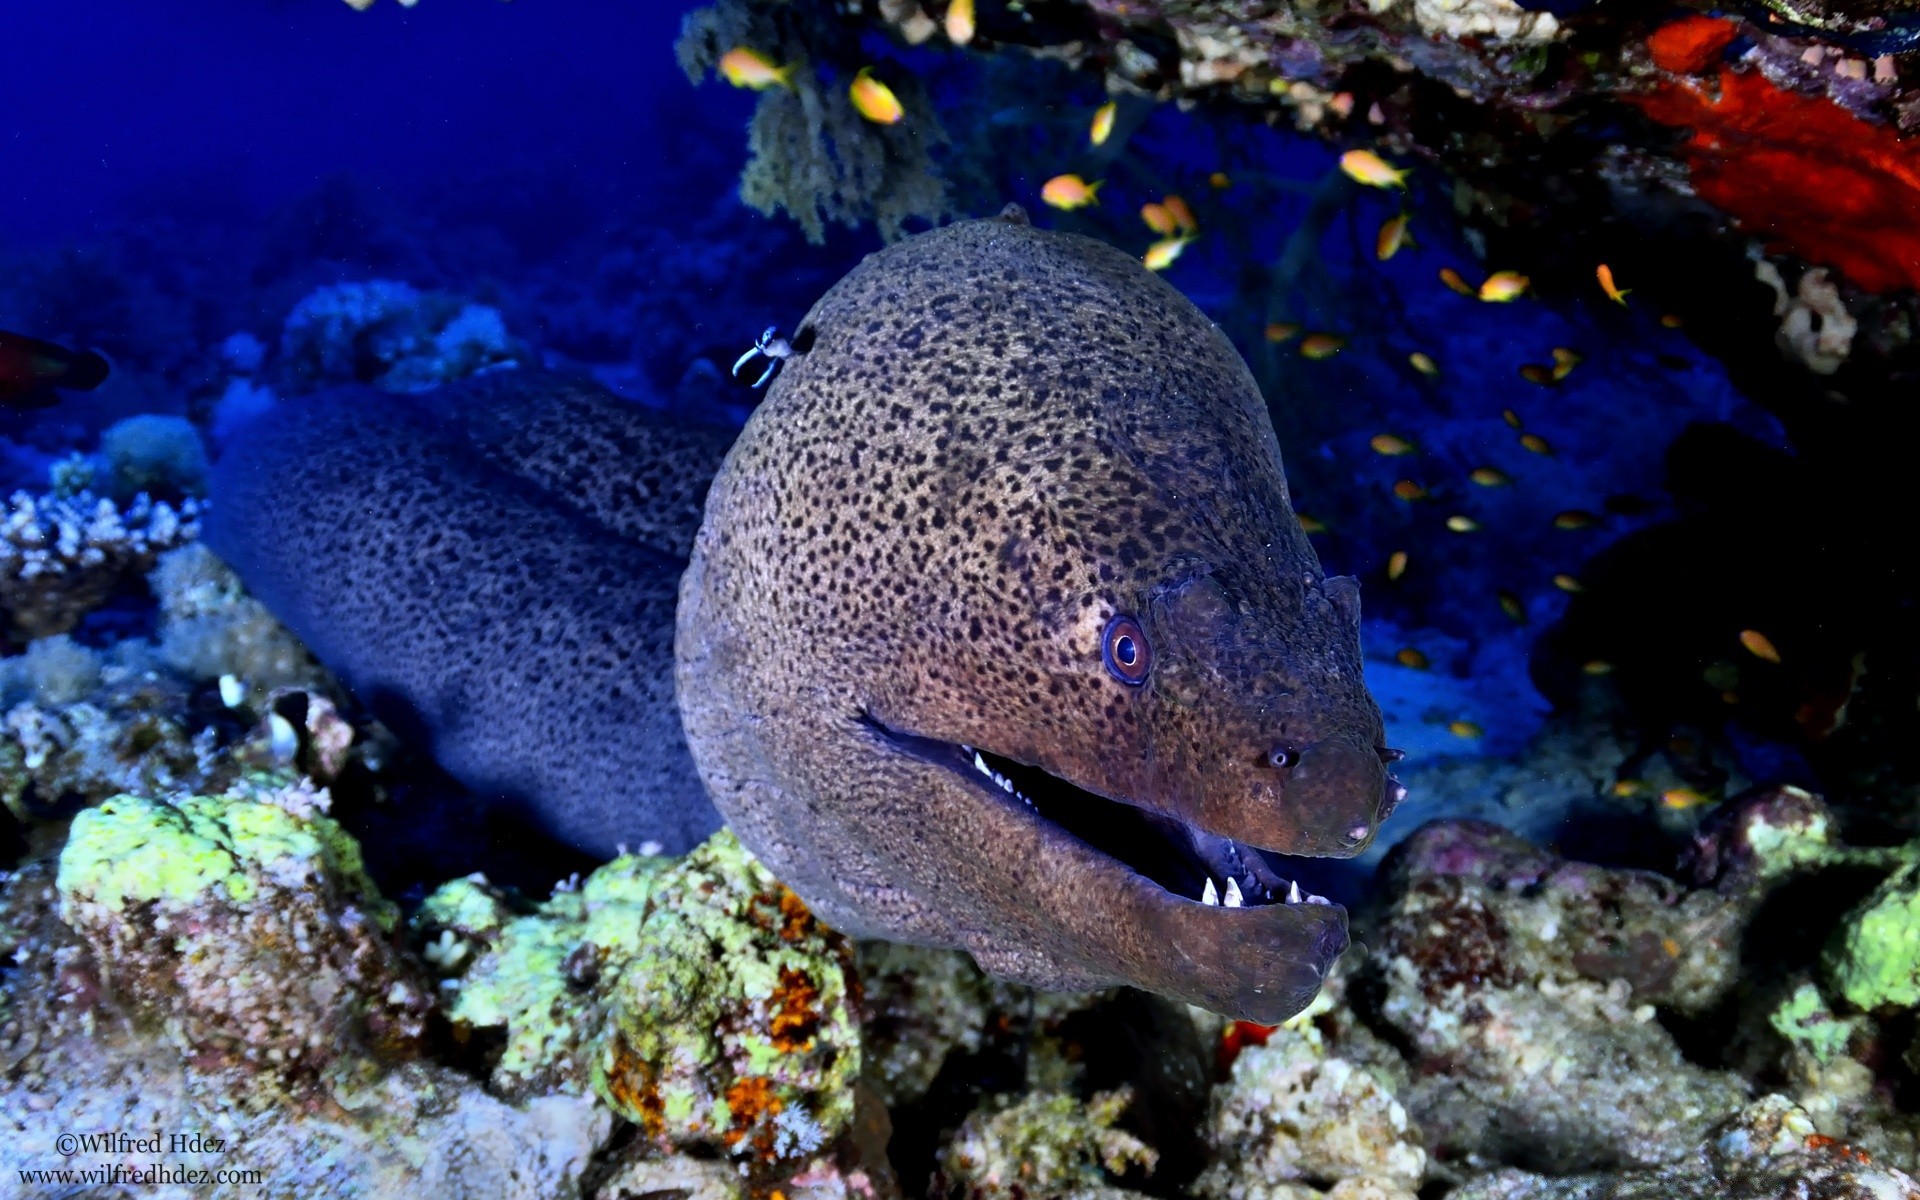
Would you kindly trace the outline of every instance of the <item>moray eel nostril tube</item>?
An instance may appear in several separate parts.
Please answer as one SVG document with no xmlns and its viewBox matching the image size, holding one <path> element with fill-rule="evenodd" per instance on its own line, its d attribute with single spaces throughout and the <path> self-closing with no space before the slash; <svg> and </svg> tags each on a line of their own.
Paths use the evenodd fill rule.
<svg viewBox="0 0 1920 1200">
<path fill-rule="evenodd" d="M 488 377 L 417 400 L 309 401 L 254 432 L 216 471 L 211 539 L 260 596 L 352 684 L 415 718 L 448 769 L 477 788 L 521 797 L 559 834 L 598 852 L 650 837 L 681 849 L 721 816 L 827 922 L 849 933 L 966 948 L 991 972 L 1045 987 L 1137 985 L 1242 1018 L 1274 1023 L 1307 1004 L 1346 942 L 1345 913 L 1287 880 L 1279 854 L 1350 855 L 1364 847 L 1400 793 L 1361 672 L 1357 586 L 1324 575 L 1294 515 L 1264 403 L 1238 354 L 1195 307 L 1133 259 L 1093 240 L 1035 230 L 1015 210 L 920 236 L 872 255 L 813 306 L 760 407 L 719 464 L 714 434 L 675 433 L 636 407 L 542 375 Z M 661 687 L 672 669 L 679 722 Z"/>
</svg>

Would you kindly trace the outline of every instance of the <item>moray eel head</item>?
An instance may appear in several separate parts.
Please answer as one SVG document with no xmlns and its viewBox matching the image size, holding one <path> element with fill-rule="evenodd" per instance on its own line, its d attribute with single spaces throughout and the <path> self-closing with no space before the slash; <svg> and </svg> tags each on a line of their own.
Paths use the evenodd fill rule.
<svg viewBox="0 0 1920 1200">
<path fill-rule="evenodd" d="M 1274 1023 L 1306 1006 L 1347 941 L 1344 910 L 1300 891 L 1263 852 L 1349 856 L 1366 846 L 1398 796 L 1378 710 L 1362 683 L 1357 585 L 1324 575 L 1293 514 L 1265 404 L 1238 354 L 1196 308 L 1132 259 L 1089 239 L 1036 231 L 1014 216 L 947 227 L 875 254 L 829 292 L 796 331 L 796 348 L 717 478 L 679 603 L 678 692 L 689 743 L 711 795 L 744 840 L 828 921 L 849 933 L 965 948 L 997 975 L 1056 989 L 1129 983 L 1246 1019 Z"/>
</svg>

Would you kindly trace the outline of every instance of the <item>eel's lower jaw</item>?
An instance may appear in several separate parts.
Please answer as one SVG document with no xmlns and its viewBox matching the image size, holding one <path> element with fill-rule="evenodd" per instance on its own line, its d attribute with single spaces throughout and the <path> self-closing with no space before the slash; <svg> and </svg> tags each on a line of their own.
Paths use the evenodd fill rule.
<svg viewBox="0 0 1920 1200">
<path fill-rule="evenodd" d="M 1276 873 L 1263 853 L 1222 836 L 1207 833 L 1176 818 L 1090 792 L 1049 773 L 971 745 L 947 742 L 897 731 L 868 716 L 866 723 L 894 748 L 957 773 L 999 803 L 1013 805 L 1112 860 L 1116 867 L 1143 877 L 1178 900 L 1206 906 L 1233 908 L 1278 905 L 1332 905 Z"/>
</svg>

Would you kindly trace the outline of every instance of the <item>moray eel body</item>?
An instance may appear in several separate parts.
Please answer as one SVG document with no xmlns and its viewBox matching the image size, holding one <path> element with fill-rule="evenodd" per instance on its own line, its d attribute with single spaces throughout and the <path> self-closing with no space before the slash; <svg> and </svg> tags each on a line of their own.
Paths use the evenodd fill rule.
<svg viewBox="0 0 1920 1200">
<path fill-rule="evenodd" d="M 1380 713 L 1362 683 L 1357 585 L 1324 575 L 1291 508 L 1276 440 L 1256 383 L 1227 339 L 1186 299 L 1131 258 L 1097 241 L 1035 230 L 1013 211 L 916 237 L 871 256 L 817 303 L 792 338 L 795 349 L 715 480 L 678 606 L 678 693 L 691 750 L 713 800 L 743 839 L 829 922 L 852 933 L 966 948 L 992 973 L 1049 988 L 1134 984 L 1246 1019 L 1273 1023 L 1305 1007 L 1347 940 L 1343 910 L 1303 898 L 1252 849 L 1345 857 L 1363 849 L 1402 790 L 1387 774 Z"/>
<path fill-rule="evenodd" d="M 672 680 L 673 611 L 679 576 L 699 522 L 706 489 L 734 431 L 681 426 L 604 392 L 541 373 L 509 372 L 473 379 L 420 397 L 348 390 L 289 402 L 254 422 L 215 468 L 204 537 L 261 601 L 390 726 L 423 740 L 441 766 L 477 793 L 519 806 L 559 839 L 601 857 L 652 839 L 673 853 L 687 850 L 719 827 L 681 738 Z"/>
<path fill-rule="evenodd" d="M 682 851 L 717 826 L 718 814 L 828 921 L 846 932 L 969 949 L 990 972 L 1049 988 L 1131 983 L 1242 1018 L 1273 1023 L 1305 1006 L 1346 942 L 1344 911 L 1298 893 L 1254 847 L 1290 854 L 1351 855 L 1365 846 L 1399 793 L 1361 672 L 1356 585 L 1324 576 L 1291 510 L 1276 441 L 1255 383 L 1225 338 L 1189 302 L 1130 258 L 1095 241 L 1033 230 L 1013 211 L 926 234 L 873 255 L 813 307 L 765 401 L 741 434 L 680 428 L 593 389 L 532 372 L 485 376 L 425 397 L 339 394 L 286 405 L 249 431 L 216 468 L 207 537 L 261 599 L 391 723 L 420 732 L 444 767 L 476 791 L 516 799 L 558 836 L 599 855 L 651 839 Z"/>
</svg>

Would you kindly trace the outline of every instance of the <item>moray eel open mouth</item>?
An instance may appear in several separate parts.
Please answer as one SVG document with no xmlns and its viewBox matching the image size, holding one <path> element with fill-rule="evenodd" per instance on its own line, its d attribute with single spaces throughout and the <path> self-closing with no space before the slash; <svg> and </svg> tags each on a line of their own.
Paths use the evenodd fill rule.
<svg viewBox="0 0 1920 1200">
<path fill-rule="evenodd" d="M 863 722 L 894 750 L 951 771 L 997 803 L 1020 806 L 1031 815 L 1181 899 L 1228 908 L 1289 904 L 1330 905 L 1330 900 L 1306 891 L 1274 870 L 1267 854 L 1228 838 L 1210 834 L 1175 817 L 1091 792 L 1044 770 L 971 745 L 943 741 L 893 729 L 868 714 Z M 1405 790 L 1389 776 L 1386 810 Z M 1398 753 L 1383 750 L 1383 759 Z"/>
</svg>

